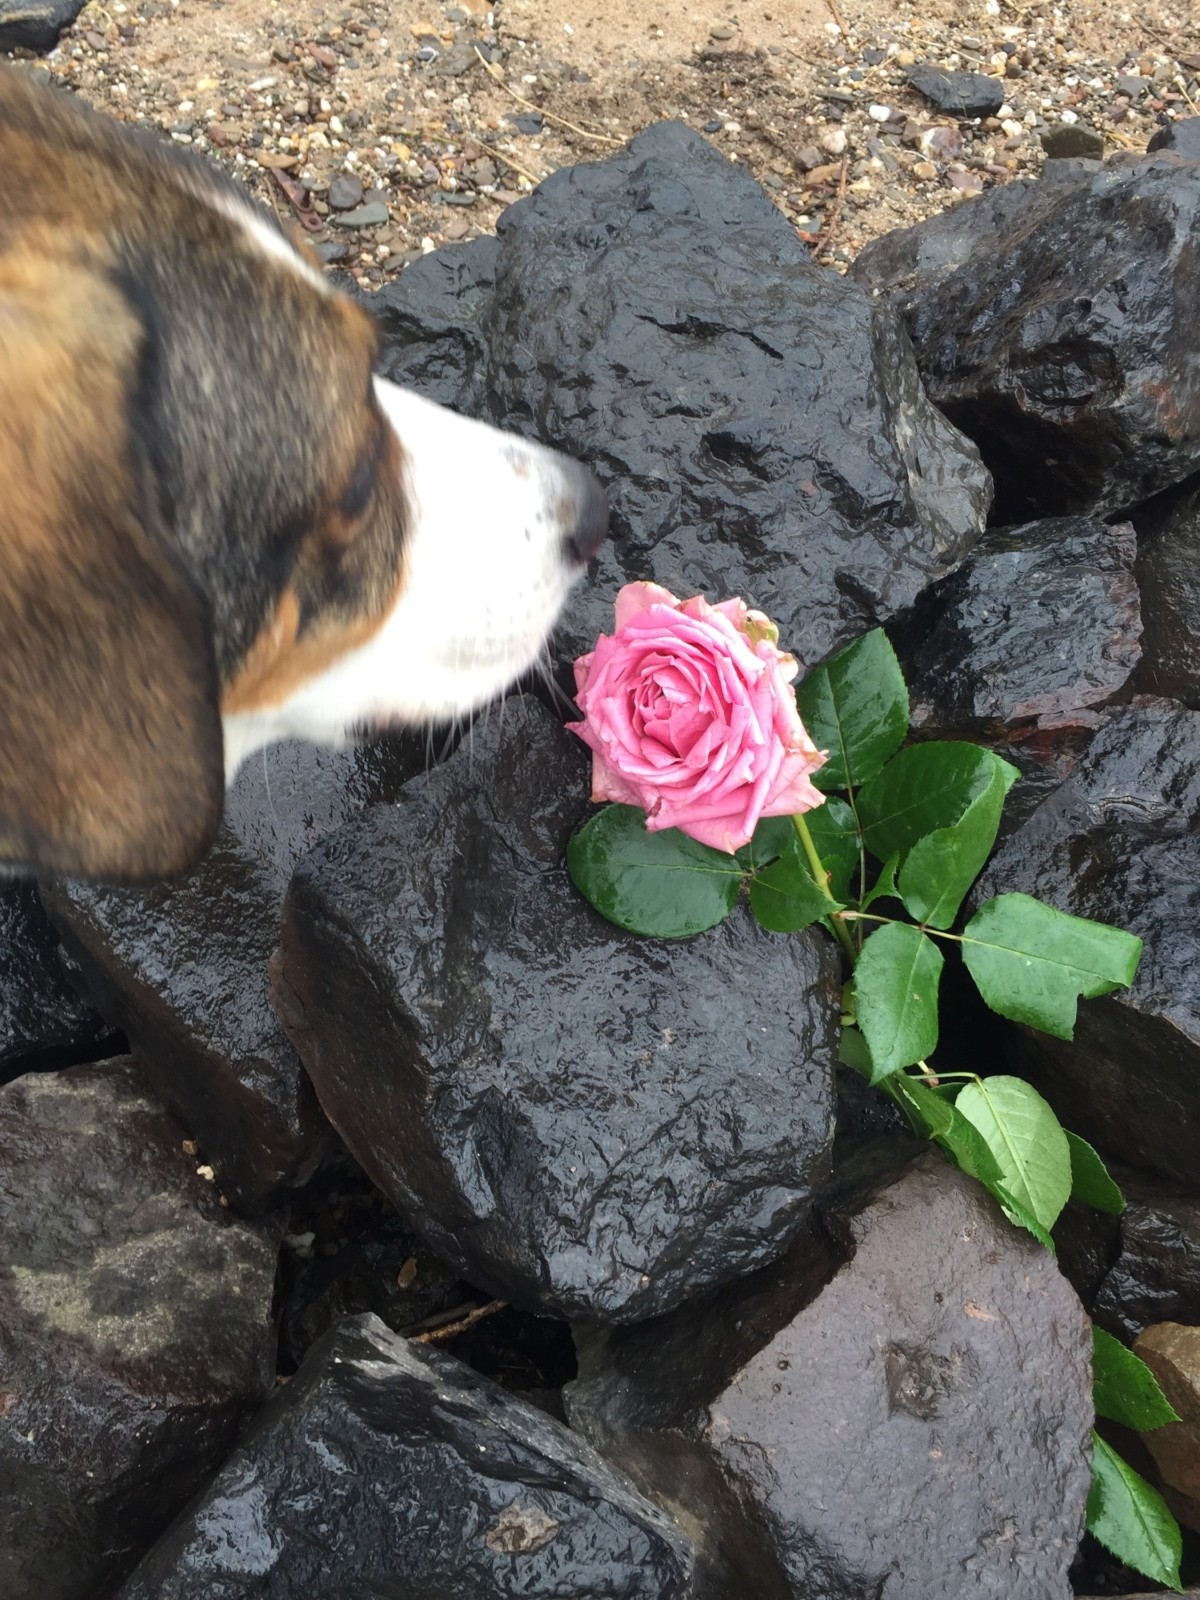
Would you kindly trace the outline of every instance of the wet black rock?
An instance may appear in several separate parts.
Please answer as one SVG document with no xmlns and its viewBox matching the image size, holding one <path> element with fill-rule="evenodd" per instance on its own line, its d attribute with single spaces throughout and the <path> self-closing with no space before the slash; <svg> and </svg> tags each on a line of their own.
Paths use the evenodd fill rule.
<svg viewBox="0 0 1200 1600">
<path fill-rule="evenodd" d="M 1004 101 L 1003 80 L 977 73 L 947 70 L 931 63 L 922 63 L 908 69 L 908 82 L 939 111 L 951 115 L 966 118 L 988 117 L 997 114 Z"/>
<path fill-rule="evenodd" d="M 950 570 L 981 530 L 991 490 L 973 449 L 925 400 L 898 320 L 841 278 L 814 265 L 791 226 L 751 178 L 695 133 L 675 123 L 648 128 L 613 158 L 556 172 L 500 220 L 498 245 L 437 254 L 391 287 L 383 307 L 385 372 L 415 380 L 428 393 L 565 449 L 587 461 L 604 481 L 612 502 L 614 535 L 570 605 L 560 635 L 563 656 L 579 655 L 612 623 L 612 597 L 625 580 L 654 578 L 680 594 L 741 595 L 776 618 L 789 645 L 810 662 L 911 602 L 928 581 Z"/>
<path fill-rule="evenodd" d="M 1089 179 L 1055 185 L 1054 205 L 1017 213 L 1006 236 L 981 229 L 977 246 L 953 271 L 939 273 L 909 297 L 906 321 L 929 397 L 978 444 L 996 479 L 996 522 L 1018 522 L 1041 515 L 1121 513 L 1183 479 L 1200 467 L 1200 430 L 1192 424 L 1200 404 L 1200 363 L 1195 359 L 1200 321 L 1200 277 L 1189 267 L 1200 218 L 1200 166 L 1162 152 L 1127 167 L 1111 164 Z M 974 202 L 959 225 L 973 227 Z"/>
<path fill-rule="evenodd" d="M 98 1014 L 83 1004 L 64 979 L 59 956 L 59 945 L 31 882 L 0 888 L 0 1082 L 25 1070 L 66 1065 L 97 1057 L 115 1036 Z"/>
<path fill-rule="evenodd" d="M 1148 692 L 1174 697 L 1192 705 L 1200 704 L 1200 479 L 1192 479 L 1143 506 L 1134 517 L 1138 535 L 1137 576 L 1142 595 L 1145 658 L 1137 682 Z"/>
<path fill-rule="evenodd" d="M 889 630 L 906 671 L 915 726 L 971 738 L 1097 727 L 1097 712 L 1124 687 L 1141 656 L 1139 593 L 1133 573 L 1136 543 L 1132 526 L 1079 517 L 1049 519 L 987 533 L 956 573 L 930 588 L 914 608 Z"/>
<path fill-rule="evenodd" d="M 315 1347 L 297 1376 L 271 1400 L 207 1490 L 150 1553 L 120 1592 L 119 1600 L 224 1600 L 311 1600 L 322 1594 L 345 1600 L 563 1600 L 682 1600 L 689 1592 L 690 1550 L 686 1538 L 576 1436 L 444 1354 L 405 1342 L 371 1315 L 350 1319 Z"/>
<path fill-rule="evenodd" d="M 360 751 L 334 752 L 293 744 L 275 746 L 244 767 L 230 790 L 223 826 L 211 854 L 186 878 L 146 890 L 114 890 L 69 879 L 43 885 L 43 895 L 69 953 L 77 961 L 88 998 L 129 1040 L 161 1099 L 183 1120 L 231 1201 L 248 1210 L 272 1205 L 306 1181 L 336 1145 L 297 1057 L 269 1005 L 267 963 L 278 942 L 279 910 L 292 864 L 322 833 L 373 800 L 390 796 L 426 760 L 422 744 L 392 740 Z"/>
<path fill-rule="evenodd" d="M 1089 1481 L 1087 1442 L 1091 1422 L 1090 1325 L 1051 1257 L 1009 1225 L 979 1186 L 928 1153 L 899 1173 L 894 1144 L 882 1160 L 868 1152 L 840 1199 L 822 1208 L 822 1227 L 784 1259 L 707 1306 L 581 1342 L 580 1379 L 566 1390 L 570 1420 L 693 1532 L 697 1543 L 696 1600 L 751 1595 L 769 1600 L 969 1600 L 1068 1600 L 1067 1568 L 1081 1533 Z"/>
<path fill-rule="evenodd" d="M 45 52 L 54 48 L 62 31 L 74 22 L 83 8 L 84 0 L 0 0 L 0 52 L 18 49 Z"/>
<path fill-rule="evenodd" d="M 802 1221 L 812 1183 L 825 1173 L 834 1112 L 832 1084 L 838 966 L 831 942 L 816 934 L 788 939 L 765 934 L 742 906 L 722 926 L 687 941 L 638 940 L 601 919 L 573 888 L 563 865 L 567 839 L 588 816 L 589 754 L 539 703 L 514 700 L 445 765 L 408 786 L 396 808 L 375 808 L 315 850 L 296 871 L 285 904 L 278 1008 L 307 1065 L 326 1112 L 366 1171 L 442 1257 L 470 1280 L 527 1308 L 583 1320 L 637 1320 L 747 1271 L 781 1251 Z"/>
<path fill-rule="evenodd" d="M 1014 1026 L 1011 1048 L 1015 1069 L 1035 1081 L 1068 1125 L 1127 1163 L 1195 1186 L 1200 1130 L 1200 1005 L 1195 978 L 1200 958 L 1200 714 L 1169 702 L 1147 702 L 1114 711 L 1070 777 L 998 851 L 973 893 L 978 903 L 1000 892 L 1028 892 L 1063 910 L 1128 929 L 1146 942 L 1133 987 L 1093 1001 L 1081 1001 L 1073 1043 Z"/>
<path fill-rule="evenodd" d="M 1160 128 L 1151 138 L 1146 149 L 1150 152 L 1162 150 L 1171 151 L 1189 159 L 1200 159 L 1200 117 L 1188 117 L 1171 122 Z"/>
<path fill-rule="evenodd" d="M 1120 1218 L 1120 1242 L 1117 1256 L 1100 1285 L 1094 1303 L 1094 1315 L 1103 1327 L 1129 1342 L 1148 1326 L 1165 1321 L 1200 1325 L 1200 1199 L 1160 1193 L 1127 1185 L 1127 1206 Z"/>
<path fill-rule="evenodd" d="M 7 1600 L 93 1600 L 106 1594 L 224 1457 L 245 1417 L 269 1393 L 274 1375 L 271 1305 L 280 1225 L 231 1219 L 182 1147 L 185 1131 L 149 1094 L 135 1065 L 127 1059 L 24 1078 L 0 1090 L 0 1169 L 3 1173 L 3 1225 L 0 1229 L 0 1591 Z"/>
</svg>

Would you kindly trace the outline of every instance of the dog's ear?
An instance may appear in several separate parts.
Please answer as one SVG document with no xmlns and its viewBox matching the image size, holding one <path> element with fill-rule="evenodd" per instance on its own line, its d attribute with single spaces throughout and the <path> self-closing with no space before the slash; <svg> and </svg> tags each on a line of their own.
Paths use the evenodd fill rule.
<svg viewBox="0 0 1200 1600">
<path fill-rule="evenodd" d="M 205 850 L 220 820 L 224 782 L 217 671 L 205 604 L 163 540 L 159 494 L 131 419 L 143 352 L 144 333 L 117 289 L 103 276 L 41 253 L 0 257 L 0 860 L 38 869 L 131 882 L 182 872 Z"/>
</svg>

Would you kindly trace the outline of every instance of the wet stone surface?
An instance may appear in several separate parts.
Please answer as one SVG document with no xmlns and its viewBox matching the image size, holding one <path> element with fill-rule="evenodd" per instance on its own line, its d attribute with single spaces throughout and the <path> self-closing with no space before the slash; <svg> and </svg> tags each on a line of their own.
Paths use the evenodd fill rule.
<svg viewBox="0 0 1200 1600">
<path fill-rule="evenodd" d="M 1200 1131 L 1200 1010 L 1195 984 L 1200 918 L 1200 715 L 1168 702 L 1149 702 L 1115 711 L 1069 778 L 999 850 L 972 893 L 977 904 L 1000 892 L 1023 891 L 1071 913 L 1120 926 L 1145 939 L 1145 949 L 1132 987 L 1100 999 L 1080 1002 L 1073 1043 L 1013 1025 L 1010 1050 L 1014 1070 L 1034 1080 L 1068 1125 L 1119 1159 L 1191 1186 L 1196 1180 L 1196 1152 Z"/>
<path fill-rule="evenodd" d="M 471 1280 L 527 1308 L 588 1321 L 641 1319 L 756 1266 L 781 1251 L 802 1221 L 812 1185 L 824 1175 L 832 1130 L 837 964 L 831 943 L 816 935 L 780 939 L 757 928 L 745 906 L 705 935 L 669 942 L 636 939 L 601 919 L 574 890 L 562 865 L 568 837 L 587 818 L 587 752 L 537 701 L 513 701 L 445 765 L 407 788 L 397 808 L 375 808 L 314 851 L 298 869 L 285 904 L 278 1006 L 330 1118 L 365 1169 L 442 1257 Z"/>
<path fill-rule="evenodd" d="M 105 1045 L 117 1037 L 102 1018 L 80 1000 L 64 978 L 57 940 L 31 882 L 0 886 L 0 1082 L 25 1070 L 68 1065 L 106 1054 Z"/>
<path fill-rule="evenodd" d="M 770 1600 L 968 1600 L 1068 1600 L 1067 1569 L 1082 1529 L 1089 1476 L 1084 1447 L 1091 1421 L 1089 1327 L 1082 1309 L 1049 1255 L 1009 1226 L 979 1187 L 927 1153 L 906 1170 L 893 1143 L 846 1174 L 842 1195 L 821 1208 L 821 1227 L 800 1239 L 788 1257 L 711 1303 L 647 1325 L 581 1341 L 579 1381 L 567 1388 L 568 1415 L 611 1459 L 697 1532 L 697 1600 L 752 1593 Z"/>
<path fill-rule="evenodd" d="M 126 1059 L 25 1078 L 0 1089 L 0 1170 L 3 1174 L 3 1225 L 0 1229 L 0 1591 L 7 1600 L 95 1600 L 112 1586 L 224 1457 L 247 1415 L 266 1397 L 274 1377 L 273 1286 L 280 1222 L 247 1223 L 230 1217 L 182 1147 L 185 1131 L 150 1095 L 135 1064 Z"/>
<path fill-rule="evenodd" d="M 351 1318 L 314 1347 L 300 1372 L 266 1407 L 210 1486 L 151 1552 L 119 1594 L 119 1600 L 251 1600 L 311 1600 L 320 1593 L 346 1600 L 563 1600 L 686 1600 L 692 1555 L 686 1537 L 575 1435 L 445 1355 L 398 1339 L 374 1316 Z"/>
</svg>

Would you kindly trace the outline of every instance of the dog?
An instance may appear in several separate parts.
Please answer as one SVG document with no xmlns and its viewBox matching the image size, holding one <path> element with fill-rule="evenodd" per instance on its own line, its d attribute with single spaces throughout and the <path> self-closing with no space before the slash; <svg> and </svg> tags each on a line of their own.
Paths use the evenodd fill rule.
<svg viewBox="0 0 1200 1600">
<path fill-rule="evenodd" d="M 596 478 L 569 458 L 437 407 L 374 375 L 378 341 L 370 316 L 329 284 L 308 246 L 290 236 L 238 186 L 192 153 L 93 113 L 64 93 L 37 86 L 21 69 L 0 67 L 0 860 L 28 869 L 135 883 L 173 876 L 200 859 L 219 825 L 226 782 L 250 753 L 285 736 L 339 745 L 367 730 L 458 717 L 494 697 L 537 659 L 568 590 L 604 539 L 608 508 Z"/>
</svg>

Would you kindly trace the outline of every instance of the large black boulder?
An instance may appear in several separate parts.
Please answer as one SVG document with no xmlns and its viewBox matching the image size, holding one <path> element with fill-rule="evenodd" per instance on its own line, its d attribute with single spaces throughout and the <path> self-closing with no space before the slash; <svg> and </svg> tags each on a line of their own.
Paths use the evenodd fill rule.
<svg viewBox="0 0 1200 1600">
<path fill-rule="evenodd" d="M 1147 692 L 1174 697 L 1194 706 L 1200 704 L 1200 477 L 1195 477 L 1145 504 L 1135 515 L 1138 544 L 1136 571 L 1142 598 L 1144 629 L 1144 659 L 1137 681 Z"/>
<path fill-rule="evenodd" d="M 573 1433 L 440 1352 L 407 1343 L 370 1314 L 348 1320 L 314 1347 L 297 1376 L 266 1407 L 208 1488 L 147 1556 L 119 1593 L 120 1600 L 514 1600 L 686 1600 L 692 1556 L 687 1538 Z"/>
<path fill-rule="evenodd" d="M 584 1321 L 636 1321 L 749 1270 L 782 1251 L 803 1220 L 812 1185 L 825 1174 L 834 1113 L 832 1078 L 837 1024 L 838 964 L 832 942 L 817 932 L 791 938 L 764 933 L 741 905 L 723 925 L 691 939 L 667 941 L 634 938 L 600 918 L 573 888 L 563 861 L 568 838 L 588 814 L 589 754 L 538 702 L 512 701 L 443 766 L 409 785 L 395 808 L 375 807 L 318 847 L 296 870 L 285 904 L 278 1006 L 331 1120 L 363 1167 L 442 1257 L 469 1279 L 522 1306 Z"/>
<path fill-rule="evenodd" d="M 126 1059 L 23 1078 L 0 1089 L 0 1591 L 7 1600 L 94 1600 L 109 1595 L 143 1550 L 224 1458 L 246 1417 L 265 1399 L 274 1382 L 273 1290 L 280 1221 L 249 1222 L 231 1217 L 184 1148 L 184 1130 L 150 1095 L 135 1064 Z"/>
<path fill-rule="evenodd" d="M 1126 1162 L 1195 1187 L 1200 1136 L 1200 996 L 1195 979 L 1200 966 L 1200 714 L 1168 702 L 1146 702 L 1115 711 L 1068 779 L 998 851 L 973 892 L 978 902 L 1005 891 L 1030 893 L 1062 910 L 1127 929 L 1143 938 L 1145 947 L 1133 985 L 1104 998 L 1080 1002 L 1073 1042 L 1014 1025 L 1010 1042 L 1014 1069 L 1034 1080 L 1068 1125 Z"/>
<path fill-rule="evenodd" d="M 979 446 L 996 479 L 996 521 L 1015 522 L 1042 515 L 1123 513 L 1200 467 L 1200 430 L 1194 424 L 1200 404 L 1200 276 L 1194 269 L 1195 238 L 1200 227 L 1200 164 L 1163 151 L 1129 166 L 1113 164 L 1083 180 L 1058 184 L 1049 195 L 1035 188 L 1028 204 L 999 202 L 977 214 L 975 201 L 960 207 L 952 224 L 936 219 L 912 230 L 905 253 L 911 260 L 923 232 L 967 234 L 981 221 L 973 245 L 950 272 L 937 268 L 905 295 L 905 318 L 929 397 Z M 857 275 L 870 281 L 874 261 L 882 266 L 881 284 L 895 278 L 898 243 L 887 243 L 867 253 Z M 989 216 L 1004 217 L 1008 228 L 990 226 Z"/>
<path fill-rule="evenodd" d="M 814 265 L 795 232 L 749 176 L 688 128 L 662 122 L 605 161 L 559 170 L 501 218 L 498 241 L 437 253 L 372 301 L 384 329 L 384 371 L 428 394 L 567 450 L 587 461 L 605 482 L 612 503 L 614 535 L 570 605 L 559 637 L 563 655 L 579 655 L 612 625 L 612 597 L 626 580 L 653 578 L 681 595 L 741 596 L 776 618 L 788 646 L 810 663 L 912 601 L 926 582 L 948 571 L 980 533 L 991 490 L 973 447 L 928 404 L 897 317 L 838 276 Z"/>
<path fill-rule="evenodd" d="M 870 1151 L 843 1176 L 843 1191 L 821 1207 L 819 1225 L 785 1258 L 714 1301 L 639 1327 L 581 1340 L 579 1380 L 566 1389 L 569 1417 L 622 1469 L 696 1533 L 696 1600 L 865 1600 L 1069 1600 L 1067 1570 L 1082 1530 L 1089 1481 L 1088 1434 L 1092 1419 L 1089 1324 L 1051 1255 L 1009 1225 L 980 1186 L 929 1153 L 904 1170 L 906 1146 L 891 1144 L 883 1155 Z"/>
<path fill-rule="evenodd" d="M 21 49 L 45 53 L 54 48 L 62 31 L 73 23 L 83 8 L 84 0 L 0 0 L 0 52 Z"/>
<path fill-rule="evenodd" d="M 25 1070 L 72 1064 L 106 1053 L 103 1044 L 116 1038 L 98 1014 L 82 1002 L 64 977 L 58 940 L 51 927 L 32 882 L 0 887 L 0 1082 Z"/>
</svg>

